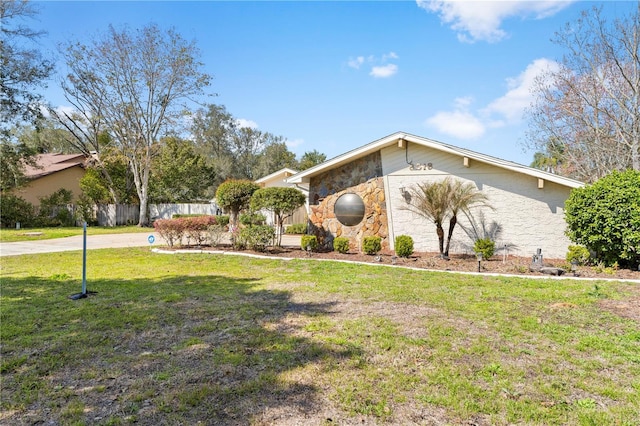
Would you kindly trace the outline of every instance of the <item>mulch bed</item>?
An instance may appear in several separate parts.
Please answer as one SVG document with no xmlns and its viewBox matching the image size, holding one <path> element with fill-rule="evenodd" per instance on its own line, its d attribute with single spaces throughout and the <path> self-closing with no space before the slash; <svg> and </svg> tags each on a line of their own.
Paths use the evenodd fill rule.
<svg viewBox="0 0 640 426">
<path fill-rule="evenodd" d="M 363 253 L 351 252 L 343 254 L 334 251 L 309 253 L 298 247 L 286 246 L 278 248 L 270 248 L 263 252 L 257 252 L 249 250 L 235 250 L 229 245 L 220 245 L 215 247 L 199 247 L 189 246 L 175 247 L 171 250 L 193 250 L 234 252 L 273 257 L 322 259 L 402 266 L 442 271 L 469 272 L 478 272 L 478 262 L 475 256 L 466 254 L 454 254 L 447 260 L 441 258 L 438 253 L 426 252 L 415 252 L 408 258 L 397 257 L 393 252 L 385 251 L 381 252 L 376 255 L 368 255 Z M 545 276 L 544 274 L 530 271 L 531 257 L 503 256 L 497 255 L 488 260 L 483 260 L 480 265 L 480 272 L 502 274 L 529 276 Z M 617 269 L 592 266 L 577 266 L 576 276 L 582 278 L 615 279 L 623 279 L 640 280 L 640 271 L 625 269 Z M 562 277 L 573 277 L 574 275 L 570 270 L 570 265 L 563 259 L 544 259 L 545 266 L 561 268 L 567 271 Z"/>
</svg>

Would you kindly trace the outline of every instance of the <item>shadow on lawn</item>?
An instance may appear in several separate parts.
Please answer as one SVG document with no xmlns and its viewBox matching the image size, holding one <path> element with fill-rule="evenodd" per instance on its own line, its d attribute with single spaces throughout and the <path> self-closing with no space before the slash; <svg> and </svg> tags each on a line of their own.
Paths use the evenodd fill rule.
<svg viewBox="0 0 640 426">
<path fill-rule="evenodd" d="M 260 281 L 214 276 L 173 276 L 160 279 L 91 281 L 89 288 L 98 294 L 78 301 L 67 300 L 67 296 L 77 291 L 77 283 L 65 282 L 65 277 L 37 278 L 2 278 L 2 406 L 4 413 L 0 420 L 15 424 L 33 424 L 41 421 L 116 424 L 121 420 L 136 421 L 140 424 L 194 424 L 199 421 L 210 424 L 274 423 L 317 415 L 325 410 L 326 401 L 320 395 L 311 373 L 300 371 L 311 364 L 322 363 L 323 368 L 332 368 L 345 358 L 359 356 L 360 350 L 354 346 L 336 348 L 306 337 L 303 328 L 310 317 L 331 313 L 332 304 L 294 303 L 288 291 L 270 291 L 259 288 Z"/>
</svg>

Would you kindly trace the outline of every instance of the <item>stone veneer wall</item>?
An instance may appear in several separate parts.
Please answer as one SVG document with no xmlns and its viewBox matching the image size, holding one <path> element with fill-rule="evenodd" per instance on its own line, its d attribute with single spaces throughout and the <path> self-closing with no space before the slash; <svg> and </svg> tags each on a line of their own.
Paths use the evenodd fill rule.
<svg viewBox="0 0 640 426">
<path fill-rule="evenodd" d="M 318 238 L 320 245 L 326 249 L 332 249 L 333 239 L 337 237 L 349 237 L 351 249 L 360 251 L 363 238 L 367 236 L 381 236 L 383 249 L 388 249 L 388 227 L 381 159 L 380 153 L 376 152 L 342 167 L 331 170 L 315 178 L 311 178 L 309 195 L 310 211 L 309 219 L 312 231 Z M 356 193 L 363 199 L 365 206 L 365 214 L 363 219 L 357 226 L 344 226 L 337 219 L 334 212 L 334 206 L 337 199 L 345 193 Z"/>
</svg>

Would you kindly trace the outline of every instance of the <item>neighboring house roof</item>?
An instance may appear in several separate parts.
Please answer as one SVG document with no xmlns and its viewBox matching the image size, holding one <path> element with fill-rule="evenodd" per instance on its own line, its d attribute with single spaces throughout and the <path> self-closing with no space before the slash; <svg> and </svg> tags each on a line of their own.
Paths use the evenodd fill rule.
<svg viewBox="0 0 640 426">
<path fill-rule="evenodd" d="M 85 154 L 55 154 L 40 154 L 35 157 L 36 166 L 27 165 L 25 168 L 25 177 L 29 179 L 35 179 L 63 170 L 78 166 L 84 167 L 86 160 Z"/>
<path fill-rule="evenodd" d="M 255 181 L 255 183 L 260 184 L 264 184 L 275 181 L 283 181 L 290 176 L 295 175 L 298 171 L 288 168 L 284 168 L 261 178 Z"/>
<path fill-rule="evenodd" d="M 397 132 L 345 153 L 299 173 L 286 180 L 291 183 L 308 183 L 310 178 L 321 174 L 327 171 L 344 165 L 391 145 L 397 144 L 401 141 L 419 144 L 433 149 L 467 158 L 497 167 L 542 179 L 572 188 L 584 186 L 582 182 L 543 171 L 516 163 L 440 142 L 430 139 L 402 132 Z"/>
</svg>

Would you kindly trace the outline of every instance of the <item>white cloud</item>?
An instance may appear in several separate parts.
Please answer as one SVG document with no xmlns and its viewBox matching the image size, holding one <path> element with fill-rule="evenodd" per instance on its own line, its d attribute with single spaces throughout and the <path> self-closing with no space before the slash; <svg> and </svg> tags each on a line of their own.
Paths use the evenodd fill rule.
<svg viewBox="0 0 640 426">
<path fill-rule="evenodd" d="M 462 97 L 455 99 L 452 110 L 448 111 L 439 111 L 425 121 L 426 125 L 434 128 L 441 133 L 461 139 L 475 139 L 483 136 L 487 129 L 503 127 L 510 124 L 514 125 L 519 123 L 526 108 L 532 103 L 532 87 L 538 78 L 549 70 L 556 70 L 558 66 L 557 62 L 542 58 L 534 60 L 525 70 L 516 77 L 507 79 L 507 92 L 489 103 L 485 107 L 472 110 L 474 99 L 470 97 Z"/>
<path fill-rule="evenodd" d="M 359 56 L 355 58 L 350 58 L 348 62 L 348 66 L 355 69 L 359 69 L 363 63 L 364 63 L 365 59 L 363 56 Z"/>
<path fill-rule="evenodd" d="M 537 78 L 545 72 L 549 70 L 558 70 L 558 64 L 551 60 L 541 58 L 533 61 L 518 77 L 507 79 L 507 84 L 509 89 L 506 94 L 490 103 L 483 111 L 487 114 L 497 114 L 502 116 L 511 122 L 520 120 L 525 109 L 530 106 L 532 99 L 532 88 Z"/>
<path fill-rule="evenodd" d="M 371 70 L 370 75 L 376 78 L 387 78 L 397 73 L 398 67 L 394 64 L 388 64 L 383 66 L 374 66 Z"/>
<path fill-rule="evenodd" d="M 70 116 L 77 112 L 77 111 L 74 107 L 70 106 L 58 106 L 54 109 L 58 114 L 62 115 L 65 113 Z M 39 106 L 40 112 L 44 115 L 42 116 L 47 117 L 47 118 L 51 116 L 51 114 L 47 106 L 43 104 L 39 105 Z"/>
<path fill-rule="evenodd" d="M 358 56 L 354 58 L 349 58 L 347 65 L 352 68 L 359 69 L 366 64 L 370 69 L 369 75 L 375 78 L 387 78 L 395 75 L 398 71 L 398 66 L 390 61 L 400 58 L 394 51 L 386 53 L 378 57 L 371 55 L 367 57 L 363 56 Z"/>
<path fill-rule="evenodd" d="M 294 148 L 304 144 L 304 140 L 302 139 L 296 139 L 292 140 L 286 140 L 285 143 L 288 148 Z"/>
<path fill-rule="evenodd" d="M 398 55 L 394 52 L 389 52 L 388 54 L 384 54 L 382 57 L 382 61 L 385 62 L 389 60 L 390 59 L 398 59 Z"/>
<path fill-rule="evenodd" d="M 438 14 L 442 22 L 449 25 L 452 29 L 458 33 L 458 40 L 465 42 L 472 42 L 480 40 L 491 42 L 496 42 L 506 37 L 507 33 L 501 27 L 503 21 L 512 17 L 541 19 L 553 15 L 573 3 L 576 0 L 534 1 L 468 1 L 446 0 L 416 0 L 417 6 L 429 12 Z"/>
<path fill-rule="evenodd" d="M 238 127 L 243 128 L 249 128 L 256 129 L 258 128 L 258 124 L 254 121 L 240 118 L 236 120 L 236 123 Z"/>
<path fill-rule="evenodd" d="M 461 139 L 475 139 L 483 135 L 486 129 L 485 124 L 477 117 L 466 109 L 474 102 L 470 97 L 455 99 L 454 111 L 440 111 L 426 120 L 425 124 L 434 128 L 441 133 Z"/>
</svg>

